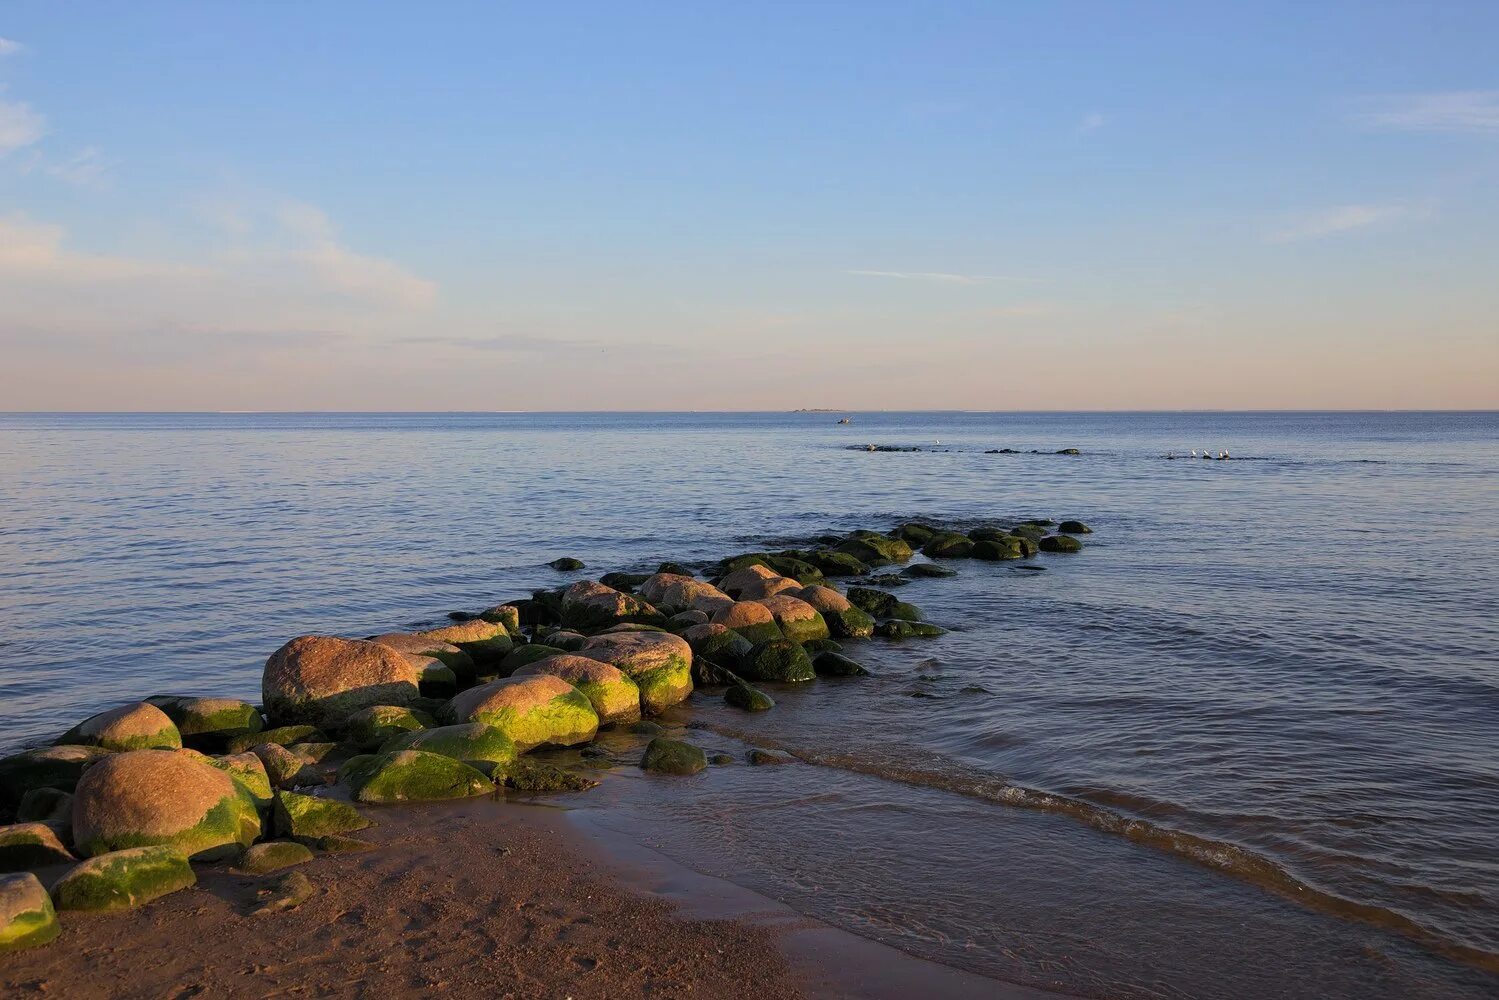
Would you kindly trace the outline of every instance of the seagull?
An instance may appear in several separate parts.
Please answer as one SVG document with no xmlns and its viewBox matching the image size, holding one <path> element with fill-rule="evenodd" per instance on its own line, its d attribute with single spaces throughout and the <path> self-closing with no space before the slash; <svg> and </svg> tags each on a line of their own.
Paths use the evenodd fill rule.
<svg viewBox="0 0 1499 1000">
<path fill-rule="evenodd" d="M 1191 457 L 1193 458 L 1197 458 L 1197 452 L 1195 449 L 1191 451 Z"/>
</svg>

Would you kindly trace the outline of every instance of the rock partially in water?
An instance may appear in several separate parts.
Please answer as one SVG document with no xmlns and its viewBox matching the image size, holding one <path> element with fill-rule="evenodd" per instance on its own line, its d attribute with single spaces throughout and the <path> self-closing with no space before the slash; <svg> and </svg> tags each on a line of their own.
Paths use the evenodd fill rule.
<svg viewBox="0 0 1499 1000">
<path fill-rule="evenodd" d="M 1039 545 L 1040 551 L 1052 553 L 1076 553 L 1082 551 L 1083 547 L 1081 542 L 1068 535 L 1049 535 L 1040 540 Z"/>
<path fill-rule="evenodd" d="M 830 633 L 841 638 L 852 638 L 867 637 L 873 634 L 874 620 L 867 612 L 853 606 L 846 596 L 828 587 L 815 586 L 804 588 L 794 595 L 809 605 L 822 615 Z"/>
<path fill-rule="evenodd" d="M 973 558 L 990 561 L 1003 561 L 1023 558 L 1024 554 L 1022 544 L 1024 540 L 1016 536 L 1004 536 L 998 539 L 986 539 L 975 542 L 972 553 Z"/>
<path fill-rule="evenodd" d="M 817 654 L 812 661 L 815 672 L 820 676 L 841 677 L 869 676 L 869 671 L 856 661 L 838 652 L 827 651 Z"/>
<path fill-rule="evenodd" d="M 554 570 L 566 572 L 578 571 L 585 568 L 585 564 L 582 560 L 572 557 L 560 557 L 549 562 L 547 565 Z"/>
<path fill-rule="evenodd" d="M 908 561 L 913 556 L 913 550 L 906 541 L 872 532 L 857 532 L 837 546 L 836 551 L 849 555 L 872 567 Z"/>
<path fill-rule="evenodd" d="M 263 700 L 268 717 L 277 724 L 337 725 L 350 714 L 374 704 L 405 705 L 418 696 L 419 670 L 404 655 L 381 643 L 324 636 L 307 635 L 295 638 L 273 653 L 265 665 L 262 683 Z"/>
<path fill-rule="evenodd" d="M 1063 520 L 1058 527 L 1058 532 L 1068 534 L 1088 534 L 1092 533 L 1092 529 L 1086 524 L 1078 520 Z"/>
<path fill-rule="evenodd" d="M 926 543 L 939 530 L 931 526 L 917 522 L 906 522 L 890 532 L 891 537 L 900 539 L 913 548 L 918 548 Z"/>
<path fill-rule="evenodd" d="M 731 629 L 753 644 L 784 637 L 770 610 L 763 605 L 752 601 L 740 601 L 713 614 L 711 622 Z"/>
<path fill-rule="evenodd" d="M 935 535 L 924 544 L 921 550 L 922 554 L 932 559 L 949 558 L 966 558 L 971 555 L 974 542 L 966 536 L 955 532 Z"/>
<path fill-rule="evenodd" d="M 841 551 L 815 550 L 805 554 L 804 558 L 807 563 L 813 566 L 826 576 L 862 576 L 869 572 L 870 566 L 853 555 Z"/>
<path fill-rule="evenodd" d="M 27 873 L 0 876 L 0 952 L 10 952 L 43 945 L 55 939 L 61 931 L 51 899 L 42 884 L 35 875 Z"/>
<path fill-rule="evenodd" d="M 529 793 L 546 793 L 583 791 L 596 787 L 600 782 L 575 772 L 529 758 L 521 758 L 508 768 L 503 775 L 505 785 L 513 790 Z"/>
<path fill-rule="evenodd" d="M 906 567 L 902 571 L 903 575 L 913 578 L 939 578 L 956 576 L 958 571 L 928 562 L 926 563 L 916 563 Z"/>
<path fill-rule="evenodd" d="M 514 641 L 506 625 L 499 622 L 478 617 L 468 621 L 439 628 L 420 631 L 414 634 L 417 638 L 455 645 L 471 657 L 478 671 L 497 665 L 514 649 Z"/>
<path fill-rule="evenodd" d="M 175 724 L 159 707 L 145 702 L 135 702 L 99 713 L 83 721 L 54 742 L 59 745 L 91 745 L 114 751 L 123 751 L 143 749 L 176 749 L 182 746 L 181 736 Z"/>
<path fill-rule="evenodd" d="M 114 851 L 89 858 L 67 872 L 53 887 L 53 897 L 58 909 L 68 911 L 108 912 L 130 909 L 196 883 L 196 877 L 184 853 L 170 846 L 143 846 Z"/>
<path fill-rule="evenodd" d="M 946 630 L 939 627 L 925 622 L 896 619 L 890 619 L 879 623 L 876 628 L 876 634 L 882 637 L 896 640 L 917 637 L 935 637 L 945 634 Z"/>
<path fill-rule="evenodd" d="M 695 775 L 707 767 L 706 756 L 701 749 L 689 743 L 657 736 L 647 746 L 641 761 L 641 769 L 654 772 L 677 775 Z"/>
<path fill-rule="evenodd" d="M 751 712 L 767 711 L 774 707 L 774 701 L 768 695 L 756 688 L 742 682 L 728 686 L 723 697 L 727 705 Z"/>
<path fill-rule="evenodd" d="M 774 620 L 786 638 L 794 642 L 801 643 L 829 638 L 830 633 L 828 624 L 818 610 L 808 603 L 785 591 L 758 601 L 771 612 Z"/>
<path fill-rule="evenodd" d="M 692 690 L 692 650 L 687 640 L 674 634 L 657 632 L 601 634 L 589 638 L 578 651 L 579 655 L 611 664 L 629 676 L 639 688 L 642 711 L 648 714 L 658 713 L 687 699 Z"/>
<path fill-rule="evenodd" d="M 753 748 L 747 754 L 747 762 L 753 766 L 775 766 L 789 764 L 795 761 L 789 754 L 757 748 Z"/>
<path fill-rule="evenodd" d="M 877 618 L 894 618 L 915 621 L 921 620 L 923 614 L 915 606 L 898 600 L 893 594 L 871 588 L 853 587 L 848 591 L 847 598 L 855 606 Z"/>
<path fill-rule="evenodd" d="M 814 680 L 816 675 L 810 659 L 802 646 L 788 639 L 780 638 L 756 645 L 741 661 L 741 672 L 750 681 L 793 683 Z"/>
</svg>

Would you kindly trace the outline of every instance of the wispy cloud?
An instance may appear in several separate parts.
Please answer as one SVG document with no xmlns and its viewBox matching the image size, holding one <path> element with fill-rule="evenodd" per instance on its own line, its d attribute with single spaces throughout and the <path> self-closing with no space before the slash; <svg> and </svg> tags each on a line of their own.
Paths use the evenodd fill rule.
<svg viewBox="0 0 1499 1000">
<path fill-rule="evenodd" d="M 1429 207 L 1398 204 L 1350 204 L 1285 216 L 1264 236 L 1268 243 L 1286 243 L 1318 239 L 1383 225 L 1426 218 L 1431 214 Z"/>
<path fill-rule="evenodd" d="M 292 251 L 294 257 L 303 261 L 331 287 L 357 297 L 385 301 L 411 309 L 431 305 L 437 294 L 437 284 L 407 271 L 393 261 L 357 253 L 339 243 L 332 221 L 318 208 L 300 203 L 285 203 L 277 213 L 282 226 L 303 244 Z"/>
<path fill-rule="evenodd" d="M 857 276 L 886 278 L 958 285 L 979 285 L 997 282 L 1028 282 L 1036 280 L 1029 277 L 993 275 L 979 275 L 939 272 L 915 272 L 860 269 L 846 269 L 845 274 Z"/>
<path fill-rule="evenodd" d="M 18 42 L 4 37 L 0 37 L 0 57 L 8 56 L 20 51 L 22 47 Z"/>
<path fill-rule="evenodd" d="M 1102 113 L 1094 111 L 1084 115 L 1075 127 L 1074 131 L 1075 135 L 1084 135 L 1097 130 L 1105 124 L 1106 118 Z"/>
<path fill-rule="evenodd" d="M 10 100 L 0 97 L 0 156 L 34 144 L 41 138 L 45 130 L 45 119 L 24 102 Z"/>
<path fill-rule="evenodd" d="M 1355 122 L 1366 127 L 1387 130 L 1499 135 L 1499 91 L 1454 91 L 1417 94 L 1395 95 L 1369 99 L 1353 117 Z"/>
</svg>

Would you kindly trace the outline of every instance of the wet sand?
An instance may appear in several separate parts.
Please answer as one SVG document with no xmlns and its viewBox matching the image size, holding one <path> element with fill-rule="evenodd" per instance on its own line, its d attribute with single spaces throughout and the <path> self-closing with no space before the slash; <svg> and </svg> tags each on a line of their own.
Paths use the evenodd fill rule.
<svg viewBox="0 0 1499 1000">
<path fill-rule="evenodd" d="M 255 877 L 199 866 L 199 884 L 127 913 L 108 915 L 63 914 L 64 936 L 44 948 L 0 957 L 0 993 L 77 998 L 302 997 L 381 998 L 441 994 L 454 997 L 754 997 L 758 1000 L 803 997 L 1046 997 L 936 965 L 816 922 L 751 892 L 680 868 L 650 850 L 572 821 L 558 808 L 487 799 L 448 804 L 368 809 L 377 826 L 366 832 L 379 849 L 363 854 L 323 855 L 298 868 L 316 887 L 313 897 L 289 911 L 253 914 L 286 873 Z"/>
</svg>

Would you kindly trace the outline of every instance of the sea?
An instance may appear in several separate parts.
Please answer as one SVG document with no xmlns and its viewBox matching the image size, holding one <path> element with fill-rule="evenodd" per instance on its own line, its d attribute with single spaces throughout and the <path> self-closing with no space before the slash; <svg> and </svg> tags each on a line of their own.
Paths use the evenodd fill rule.
<svg viewBox="0 0 1499 1000">
<path fill-rule="evenodd" d="M 770 689 L 776 709 L 747 716 L 703 691 L 676 721 L 709 750 L 781 749 L 795 761 L 782 767 L 718 766 L 691 780 L 654 778 L 625 766 L 573 801 L 581 819 L 848 930 L 985 977 L 1088 997 L 1491 997 L 1499 994 L 1499 414 L 1492 412 L 1238 412 L 1058 413 L 816 411 L 788 413 L 426 413 L 0 414 L 0 752 L 44 743 L 98 710 L 161 692 L 257 698 L 265 656 L 298 633 L 363 635 L 413 627 L 597 574 L 800 545 L 819 535 L 920 521 L 968 527 L 1076 517 L 1093 527 L 1082 552 L 998 563 L 954 559 L 955 577 L 913 580 L 898 593 L 949 632 L 937 638 L 846 643 L 873 676 Z M 547 567 L 559 555 L 586 561 L 578 574 Z"/>
</svg>

